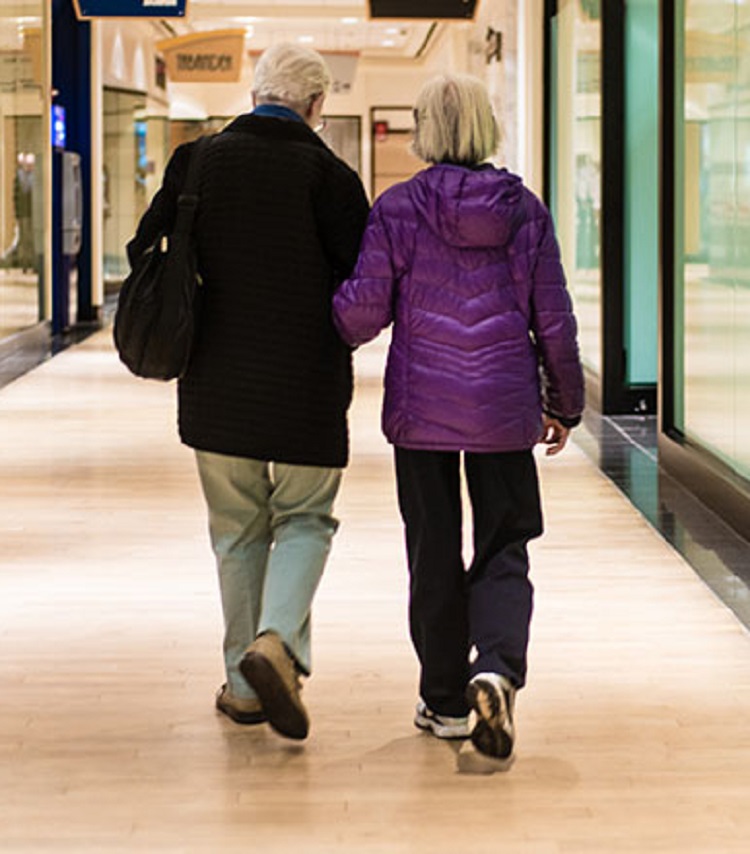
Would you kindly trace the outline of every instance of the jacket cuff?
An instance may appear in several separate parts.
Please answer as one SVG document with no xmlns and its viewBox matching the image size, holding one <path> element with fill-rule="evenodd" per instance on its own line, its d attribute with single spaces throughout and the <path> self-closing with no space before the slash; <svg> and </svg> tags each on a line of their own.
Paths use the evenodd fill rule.
<svg viewBox="0 0 750 854">
<path fill-rule="evenodd" d="M 545 414 L 561 423 L 566 429 L 572 429 L 576 427 L 581 423 L 582 417 L 581 415 L 570 417 L 565 417 L 545 410 Z"/>
</svg>

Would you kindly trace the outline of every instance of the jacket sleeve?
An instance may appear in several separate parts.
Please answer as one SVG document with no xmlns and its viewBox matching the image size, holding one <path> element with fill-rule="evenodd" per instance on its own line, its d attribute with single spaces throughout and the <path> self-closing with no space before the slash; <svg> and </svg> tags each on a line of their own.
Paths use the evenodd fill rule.
<svg viewBox="0 0 750 854">
<path fill-rule="evenodd" d="M 357 346 L 373 339 L 392 322 L 395 275 L 393 257 L 388 233 L 383 219 L 381 206 L 376 202 L 368 221 L 359 256 L 353 274 L 339 288 L 334 296 L 333 304 L 334 322 L 343 340 L 351 346 Z"/>
<path fill-rule="evenodd" d="M 320 238 L 325 252 L 333 269 L 334 279 L 334 287 L 351 274 L 355 264 L 370 208 L 368 199 L 358 175 L 347 167 L 337 164 L 333 171 L 330 180 L 324 183 L 316 198 L 316 217 Z"/>
<path fill-rule="evenodd" d="M 531 309 L 531 325 L 538 351 L 543 382 L 543 404 L 545 412 L 559 419 L 570 428 L 580 422 L 584 406 L 584 382 L 577 341 L 577 325 L 560 258 L 560 252 L 549 212 L 543 207 L 539 219 L 539 237 L 532 268 Z"/>
<path fill-rule="evenodd" d="M 126 249 L 131 268 L 136 259 L 154 243 L 160 235 L 169 233 L 173 227 L 177 216 L 177 201 L 186 177 L 190 158 L 190 150 L 193 143 L 187 143 L 180 146 L 175 150 L 166 167 L 161 187 L 154 196 L 149 207 L 140 220 L 134 236 L 127 245 Z"/>
</svg>

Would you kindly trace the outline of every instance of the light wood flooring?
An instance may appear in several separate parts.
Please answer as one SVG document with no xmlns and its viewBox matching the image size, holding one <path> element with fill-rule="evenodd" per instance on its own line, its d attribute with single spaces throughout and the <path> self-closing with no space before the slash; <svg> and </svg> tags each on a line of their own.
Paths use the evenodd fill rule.
<svg viewBox="0 0 750 854">
<path fill-rule="evenodd" d="M 343 523 L 315 605 L 314 674 L 303 691 L 312 719 L 311 736 L 302 746 L 282 739 L 265 727 L 241 728 L 215 712 L 212 698 L 221 681 L 219 601 L 203 506 L 191 453 L 176 440 L 173 386 L 133 379 L 118 363 L 106 329 L 0 390 L 0 852 L 201 852 L 407 854 L 678 852 L 750 852 L 750 644 L 747 632 L 574 444 L 555 460 L 540 459 L 548 533 L 532 548 L 536 601 L 528 688 L 519 695 L 517 760 L 506 772 L 473 761 L 471 754 L 418 732 L 412 725 L 416 668 L 406 629 L 405 569 L 388 446 L 379 435 L 378 347 L 361 351 L 359 388 L 352 415 L 353 457 L 336 510 Z"/>
</svg>

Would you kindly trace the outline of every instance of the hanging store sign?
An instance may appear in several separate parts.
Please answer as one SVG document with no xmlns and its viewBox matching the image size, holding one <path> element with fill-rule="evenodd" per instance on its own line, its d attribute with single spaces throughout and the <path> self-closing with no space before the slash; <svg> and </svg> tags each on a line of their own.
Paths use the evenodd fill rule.
<svg viewBox="0 0 750 854">
<path fill-rule="evenodd" d="M 163 53 L 166 64 L 168 78 L 174 82 L 237 82 L 241 77 L 245 38 L 245 29 L 221 30 L 191 34 L 158 42 L 156 46 Z"/>
<path fill-rule="evenodd" d="M 157 18 L 184 17 L 186 13 L 187 0 L 73 0 L 76 14 L 79 19 L 102 18 Z"/>
</svg>

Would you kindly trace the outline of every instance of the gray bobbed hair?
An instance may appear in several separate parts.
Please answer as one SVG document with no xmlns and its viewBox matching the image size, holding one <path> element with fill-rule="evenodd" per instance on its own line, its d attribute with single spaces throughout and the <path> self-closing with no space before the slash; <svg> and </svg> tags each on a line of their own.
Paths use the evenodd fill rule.
<svg viewBox="0 0 750 854">
<path fill-rule="evenodd" d="M 304 112 L 313 98 L 322 94 L 327 94 L 331 85 L 331 75 L 322 57 L 314 50 L 297 44 L 283 43 L 269 47 L 260 57 L 255 67 L 252 91 L 258 103 L 279 103 L 290 107 L 299 112 Z"/>
<path fill-rule="evenodd" d="M 485 161 L 497 151 L 500 135 L 486 86 L 477 77 L 461 74 L 446 74 L 432 79 L 425 84 L 417 98 L 415 110 L 415 135 L 412 147 L 415 154 L 427 163 L 439 163 L 444 162 L 471 165 Z"/>
</svg>

